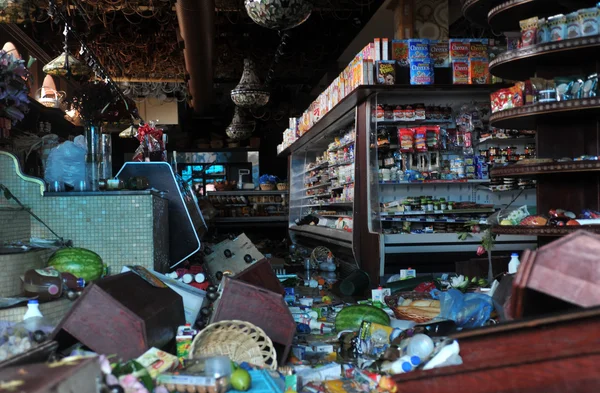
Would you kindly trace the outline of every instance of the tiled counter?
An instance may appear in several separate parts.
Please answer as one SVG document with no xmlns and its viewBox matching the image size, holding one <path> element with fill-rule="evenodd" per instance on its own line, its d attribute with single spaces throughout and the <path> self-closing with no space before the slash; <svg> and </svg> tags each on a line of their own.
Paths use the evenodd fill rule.
<svg viewBox="0 0 600 393">
<path fill-rule="evenodd" d="M 0 183 L 9 188 L 16 197 L 59 235 L 65 239 L 72 240 L 74 246 L 86 248 L 98 253 L 107 265 L 111 274 L 119 273 L 124 265 L 140 265 L 163 272 L 169 263 L 168 243 L 168 201 L 157 194 L 149 191 L 115 193 L 109 192 L 87 193 L 66 193 L 44 194 L 45 186 L 42 180 L 26 176 L 21 173 L 17 159 L 11 154 L 0 151 Z M 32 237 L 51 239 L 55 238 L 50 231 L 33 218 L 29 218 L 31 225 L 30 233 Z M 13 241 L 24 236 L 28 231 L 22 228 L 14 232 L 3 227 L 0 235 L 6 233 L 6 238 L 0 237 L 0 242 Z M 18 206 L 14 201 L 6 199 L 0 195 L 0 211 L 8 212 Z M 0 224 L 10 221 L 9 213 L 0 214 Z M 17 216 L 22 220 L 23 216 L 22 212 Z"/>
</svg>

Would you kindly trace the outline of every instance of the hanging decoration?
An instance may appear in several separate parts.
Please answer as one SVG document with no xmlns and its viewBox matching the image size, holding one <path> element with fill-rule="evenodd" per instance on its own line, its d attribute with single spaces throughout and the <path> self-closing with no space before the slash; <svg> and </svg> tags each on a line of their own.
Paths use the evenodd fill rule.
<svg viewBox="0 0 600 393">
<path fill-rule="evenodd" d="M 262 85 L 256 72 L 256 67 L 254 62 L 250 59 L 246 58 L 244 61 L 244 68 L 241 80 L 235 88 L 231 92 L 231 99 L 237 106 L 250 109 L 257 108 L 264 106 L 268 103 L 270 96 L 269 91 Z"/>
<path fill-rule="evenodd" d="M 232 140 L 236 142 L 242 141 L 250 138 L 256 127 L 256 121 L 248 119 L 245 110 L 237 106 L 236 105 L 234 115 L 231 123 L 226 129 L 226 133 L 228 137 Z"/>
<path fill-rule="evenodd" d="M 46 75 L 41 88 L 38 89 L 35 95 L 35 99 L 43 105 L 50 108 L 59 108 L 62 101 L 65 97 L 65 92 L 61 91 L 57 91 L 52 75 Z"/>
<path fill-rule="evenodd" d="M 311 2 L 307 0 L 245 0 L 245 6 L 249 16 L 257 24 L 264 27 L 276 30 L 285 30 L 294 28 L 305 22 L 311 14 L 313 8 Z"/>
<path fill-rule="evenodd" d="M 169 102 L 175 100 L 178 102 L 184 102 L 188 98 L 186 85 L 182 82 L 119 82 L 119 85 L 122 90 L 124 95 L 134 101 L 139 102 L 143 101 L 146 97 L 152 97 L 160 101 Z"/>
<path fill-rule="evenodd" d="M 68 79 L 72 77 L 78 80 L 83 80 L 89 78 L 92 72 L 92 70 L 69 53 L 68 46 L 68 28 L 65 24 L 64 35 L 64 40 L 63 53 L 51 61 L 42 68 L 44 72 L 49 75 L 64 77 Z"/>
<path fill-rule="evenodd" d="M 150 121 L 150 123 L 139 126 L 135 136 L 141 144 L 137 149 L 132 160 L 137 162 L 150 161 L 166 161 L 167 159 L 166 151 L 163 136 L 163 130 L 155 126 L 154 122 Z"/>
</svg>

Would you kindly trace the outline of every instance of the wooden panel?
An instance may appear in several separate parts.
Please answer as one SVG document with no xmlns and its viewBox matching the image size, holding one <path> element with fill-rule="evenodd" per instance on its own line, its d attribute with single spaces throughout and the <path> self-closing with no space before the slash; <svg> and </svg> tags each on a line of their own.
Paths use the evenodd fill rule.
<svg viewBox="0 0 600 393">
<path fill-rule="evenodd" d="M 282 295 L 285 295 L 285 291 L 270 264 L 269 260 L 265 259 L 257 262 L 247 268 L 238 274 L 234 276 L 234 278 L 247 283 L 263 288 Z"/>
</svg>

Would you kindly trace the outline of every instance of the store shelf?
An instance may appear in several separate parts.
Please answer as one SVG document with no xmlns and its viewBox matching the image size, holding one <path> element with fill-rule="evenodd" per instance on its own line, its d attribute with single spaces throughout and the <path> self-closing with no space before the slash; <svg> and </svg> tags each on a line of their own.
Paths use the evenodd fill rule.
<svg viewBox="0 0 600 393">
<path fill-rule="evenodd" d="M 346 161 L 338 163 L 332 164 L 329 165 L 329 168 L 338 167 L 338 166 L 353 165 L 355 161 L 351 160 L 350 161 Z"/>
<path fill-rule="evenodd" d="M 303 175 L 311 172 L 317 170 L 327 168 L 329 164 L 328 162 L 324 162 L 324 163 L 317 165 L 311 168 L 307 169 L 302 173 L 301 174 Z"/>
<path fill-rule="evenodd" d="M 329 182 L 322 184 L 313 186 L 298 190 L 298 192 L 302 192 L 306 191 L 320 188 L 325 187 L 327 187 L 331 185 L 331 182 Z"/>
<path fill-rule="evenodd" d="M 600 98 L 590 98 L 548 103 L 541 103 L 505 110 L 492 114 L 490 118 L 491 125 L 497 128 L 530 130 L 536 128 L 539 121 L 545 122 L 574 120 L 578 121 L 582 119 L 594 117 L 600 115 Z"/>
<path fill-rule="evenodd" d="M 600 234 L 600 225 L 562 226 L 564 227 L 544 226 L 502 226 L 498 225 L 492 227 L 492 232 L 496 234 L 514 235 L 537 236 L 563 236 L 579 230 L 584 230 Z"/>
<path fill-rule="evenodd" d="M 527 165 L 525 164 L 515 164 L 502 167 L 492 167 L 490 174 L 493 177 L 516 177 L 542 175 L 549 174 L 583 172 L 595 172 L 600 171 L 600 161 L 590 161 L 557 162 L 534 164 Z"/>
<path fill-rule="evenodd" d="M 214 219 L 214 223 L 258 223 L 279 222 L 288 222 L 288 216 L 261 216 L 259 217 L 218 217 Z"/>
<path fill-rule="evenodd" d="M 352 206 L 354 202 L 323 202 L 325 203 L 317 204 L 311 204 L 296 206 L 292 206 L 292 208 L 297 207 L 297 208 L 312 207 L 317 207 L 336 206 Z"/>
<path fill-rule="evenodd" d="M 297 198 L 295 198 L 299 200 L 304 199 L 314 198 L 325 197 L 330 197 L 332 193 L 328 192 L 327 193 L 311 195 L 305 195 Z"/>
<path fill-rule="evenodd" d="M 329 189 L 331 190 L 342 189 L 347 186 L 354 184 L 354 182 L 347 182 L 345 183 L 344 183 L 336 185 L 331 185 L 333 186 Z"/>
<path fill-rule="evenodd" d="M 535 137 L 523 137 L 519 138 L 492 138 L 480 139 L 477 144 L 479 145 L 491 143 L 535 143 Z"/>
<path fill-rule="evenodd" d="M 477 220 L 473 218 L 450 218 L 446 219 L 442 218 L 425 218 L 403 217 L 389 217 L 387 218 L 382 218 L 381 221 L 386 222 L 400 222 L 423 223 L 465 223 Z M 486 224 L 488 220 L 479 220 L 479 224 Z"/>
<path fill-rule="evenodd" d="M 462 0 L 462 12 L 464 16 L 468 21 L 481 27 L 487 27 L 488 14 L 491 9 L 498 4 L 502 3 L 502 0 Z"/>
<path fill-rule="evenodd" d="M 397 212 L 381 212 L 379 216 L 383 217 L 411 216 L 424 215 L 440 215 L 445 214 L 449 215 L 462 214 L 494 213 L 496 211 L 492 208 L 480 208 L 478 209 L 461 209 L 445 210 L 423 211 Z"/>
<path fill-rule="evenodd" d="M 421 96 L 426 95 L 438 96 L 440 92 L 445 92 L 449 94 L 456 94 L 468 96 L 478 92 L 482 93 L 492 91 L 501 87 L 493 85 L 455 85 L 451 84 L 447 85 L 437 84 L 439 85 L 366 85 L 360 86 L 344 98 L 328 112 L 310 129 L 293 143 L 278 154 L 279 157 L 284 157 L 305 147 L 324 131 L 329 128 L 339 126 L 343 124 L 350 112 L 354 110 L 356 106 L 373 94 L 380 93 L 417 94 Z"/>
<path fill-rule="evenodd" d="M 288 194 L 288 190 L 280 191 L 276 190 L 270 191 L 252 190 L 242 191 L 236 190 L 238 191 L 208 191 L 207 194 L 209 196 L 235 196 L 258 195 L 277 195 Z"/>
<path fill-rule="evenodd" d="M 436 180 L 416 181 L 412 182 L 406 181 L 382 181 L 378 183 L 381 185 L 421 185 L 425 184 L 429 185 L 444 184 L 477 184 L 488 183 L 491 181 L 488 179 L 463 179 L 459 180 Z"/>
<path fill-rule="evenodd" d="M 308 225 L 302 226 L 291 226 L 289 229 L 290 231 L 295 232 L 304 236 L 315 238 L 319 240 L 327 239 L 334 240 L 345 243 L 352 243 L 352 233 L 342 230 L 330 228 Z"/>
<path fill-rule="evenodd" d="M 329 149 L 326 151 L 331 152 L 335 152 L 343 149 L 347 147 L 351 146 L 355 144 L 355 140 L 348 142 L 336 147 L 332 149 Z"/>
<path fill-rule="evenodd" d="M 490 63 L 490 72 L 494 75 L 501 78 L 512 80 L 525 80 L 535 75 L 537 67 L 541 64 L 548 66 L 573 66 L 577 59 L 592 58 L 596 58 L 600 53 L 600 36 L 593 36 L 591 37 L 583 37 L 535 45 L 506 52 L 500 55 Z M 538 3 L 549 3 L 546 1 L 535 1 Z"/>
<path fill-rule="evenodd" d="M 596 5 L 597 0 L 560 0 L 556 1 L 540 0 L 505 0 L 504 2 L 492 8 L 488 14 L 488 22 L 494 32 L 499 33 L 516 31 L 520 31 L 519 21 L 530 17 L 537 16 L 539 18 L 551 16 L 563 13 L 565 14 L 581 8 L 592 7 Z"/>
<path fill-rule="evenodd" d="M 441 124 L 453 124 L 456 122 L 453 120 L 418 120 L 414 121 L 398 120 L 376 120 L 377 126 L 401 126 L 399 125 L 408 126 L 434 125 Z"/>
</svg>

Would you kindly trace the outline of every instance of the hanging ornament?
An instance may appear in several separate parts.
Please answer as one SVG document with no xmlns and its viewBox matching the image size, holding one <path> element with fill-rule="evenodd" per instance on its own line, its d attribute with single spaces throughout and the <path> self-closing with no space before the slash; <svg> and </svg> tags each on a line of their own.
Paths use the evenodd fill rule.
<svg viewBox="0 0 600 393">
<path fill-rule="evenodd" d="M 226 129 L 226 133 L 229 138 L 236 142 L 245 140 L 249 138 L 252 134 L 255 129 L 256 125 L 255 120 L 249 120 L 246 115 L 245 111 L 241 108 L 236 106 L 234 115 L 231 123 Z"/>
<path fill-rule="evenodd" d="M 277 30 L 287 30 L 298 26 L 307 20 L 312 11 L 312 4 L 307 0 L 245 0 L 245 6 L 249 16 L 257 24 L 264 27 Z"/>
<path fill-rule="evenodd" d="M 72 77 L 75 79 L 80 80 L 87 79 L 91 75 L 92 71 L 89 67 L 81 62 L 69 53 L 68 46 L 68 30 L 66 26 L 63 35 L 64 33 L 65 39 L 63 50 L 64 49 L 63 53 L 51 61 L 42 68 L 44 72 L 49 75 L 65 77 L 67 78 Z"/>
<path fill-rule="evenodd" d="M 242 77 L 239 83 L 231 92 L 231 98 L 235 105 L 244 108 L 258 108 L 267 104 L 270 97 L 269 91 L 264 88 L 260 82 L 259 77 L 257 76 L 255 63 L 250 59 L 244 59 L 244 68 Z"/>
</svg>

